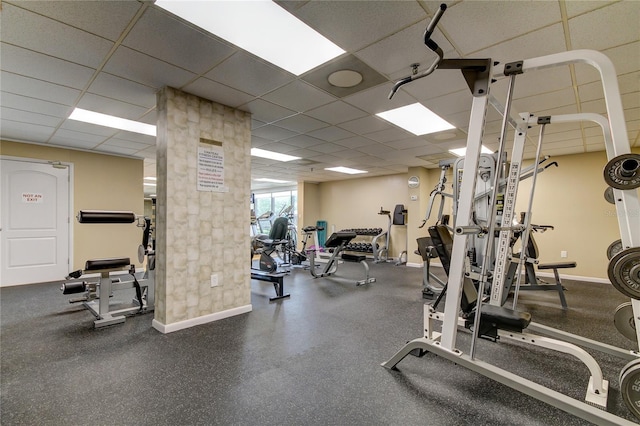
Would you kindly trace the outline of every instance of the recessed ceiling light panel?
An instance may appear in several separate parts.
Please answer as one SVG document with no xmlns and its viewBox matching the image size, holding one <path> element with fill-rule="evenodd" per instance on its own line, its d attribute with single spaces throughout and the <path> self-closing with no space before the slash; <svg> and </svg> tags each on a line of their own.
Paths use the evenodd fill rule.
<svg viewBox="0 0 640 426">
<path fill-rule="evenodd" d="M 267 0 L 239 1 L 192 1 L 156 0 L 156 5 L 253 54 L 296 75 L 300 75 L 346 52 L 274 2 Z"/>
<path fill-rule="evenodd" d="M 358 174 L 367 173 L 367 171 L 365 171 L 339 166 L 341 167 L 337 167 L 325 168 L 325 170 L 343 173 L 348 174 Z"/>
<path fill-rule="evenodd" d="M 450 149 L 449 152 L 459 157 L 461 157 L 465 156 L 467 147 L 461 147 L 463 148 Z M 483 145 L 481 147 L 481 153 L 488 154 L 492 154 L 492 151 L 488 148 Z"/>
<path fill-rule="evenodd" d="M 113 116 L 83 109 L 75 108 L 69 118 L 70 119 L 112 128 L 138 133 L 144 134 L 156 137 L 156 126 Z"/>
<path fill-rule="evenodd" d="M 257 148 L 251 148 L 251 155 L 254 156 L 273 160 L 286 162 L 300 159 L 302 157 L 297 157 L 275 152 L 264 150 Z"/>
<path fill-rule="evenodd" d="M 390 110 L 376 114 L 378 116 L 418 136 L 447 130 L 454 129 L 455 127 L 433 112 L 419 103 L 416 103 L 406 106 Z"/>
</svg>

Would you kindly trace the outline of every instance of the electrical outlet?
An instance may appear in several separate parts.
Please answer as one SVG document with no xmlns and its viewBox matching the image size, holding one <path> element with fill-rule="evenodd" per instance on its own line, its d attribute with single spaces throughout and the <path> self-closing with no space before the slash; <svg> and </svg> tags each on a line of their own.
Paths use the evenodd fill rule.
<svg viewBox="0 0 640 426">
<path fill-rule="evenodd" d="M 211 277 L 211 287 L 215 287 L 219 285 L 218 279 L 218 275 L 216 274 L 212 274 Z"/>
<path fill-rule="evenodd" d="M 561 251 L 560 257 L 563 258 L 567 258 L 567 251 L 563 251 L 565 250 Z"/>
</svg>

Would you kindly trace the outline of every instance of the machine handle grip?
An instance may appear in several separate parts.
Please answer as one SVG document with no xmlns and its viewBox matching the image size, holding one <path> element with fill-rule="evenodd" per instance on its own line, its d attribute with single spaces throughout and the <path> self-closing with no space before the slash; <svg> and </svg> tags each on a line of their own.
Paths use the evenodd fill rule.
<svg viewBox="0 0 640 426">
<path fill-rule="evenodd" d="M 424 36 L 424 42 L 431 50 L 435 51 L 438 49 L 438 45 L 434 42 L 430 40 L 430 38 L 438 23 L 443 14 L 447 7 L 443 2 L 432 18 L 425 31 Z"/>
</svg>

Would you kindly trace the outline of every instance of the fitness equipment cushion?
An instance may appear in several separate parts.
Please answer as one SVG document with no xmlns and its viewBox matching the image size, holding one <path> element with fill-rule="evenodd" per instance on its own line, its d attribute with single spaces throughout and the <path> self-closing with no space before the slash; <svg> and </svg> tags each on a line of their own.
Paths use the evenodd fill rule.
<svg viewBox="0 0 640 426">
<path fill-rule="evenodd" d="M 98 270 L 111 269 L 117 269 L 131 265 L 130 264 L 130 258 L 109 258 L 88 260 L 86 261 L 85 268 L 86 271 Z"/>
<path fill-rule="evenodd" d="M 574 260 L 574 262 L 560 262 L 556 263 L 540 264 L 537 266 L 539 270 L 550 269 L 557 269 L 574 268 L 578 265 L 577 264 Z"/>
<path fill-rule="evenodd" d="M 360 262 L 366 260 L 366 256 L 349 254 L 347 253 L 343 253 L 341 257 L 344 261 L 355 262 Z"/>
<path fill-rule="evenodd" d="M 489 324 L 498 329 L 520 333 L 531 323 L 531 314 L 527 312 L 522 312 L 503 307 L 487 304 L 482 304 L 481 321 L 481 326 Z M 466 318 L 467 321 L 472 322 L 475 316 L 475 308 Z"/>
<path fill-rule="evenodd" d="M 405 225 L 405 216 L 404 214 L 406 211 L 403 204 L 399 204 L 395 206 L 393 216 L 393 225 Z"/>
<path fill-rule="evenodd" d="M 110 224 L 117 223 L 132 223 L 136 221 L 136 217 L 135 213 L 128 211 L 109 211 L 87 210 L 80 210 L 77 217 L 79 223 L 101 223 L 105 224 L 110 223 Z"/>
<path fill-rule="evenodd" d="M 325 243 L 325 247 L 330 248 L 340 246 L 344 242 L 345 245 L 349 243 L 352 239 L 356 237 L 357 234 L 355 232 L 347 231 L 338 231 L 340 232 L 335 232 L 331 234 L 331 236 L 327 239 Z"/>
</svg>

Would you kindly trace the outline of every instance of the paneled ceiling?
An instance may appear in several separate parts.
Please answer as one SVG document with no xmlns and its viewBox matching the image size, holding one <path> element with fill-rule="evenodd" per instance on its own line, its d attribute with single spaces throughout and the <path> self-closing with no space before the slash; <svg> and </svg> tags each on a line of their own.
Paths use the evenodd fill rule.
<svg viewBox="0 0 640 426">
<path fill-rule="evenodd" d="M 300 76 L 293 75 L 167 13 L 148 1 L 24 1 L 6 0 L 1 2 L 0 53 L 1 139 L 145 158 L 145 176 L 155 175 L 155 138 L 69 120 L 68 115 L 77 107 L 153 124 L 156 120 L 156 92 L 166 85 L 252 113 L 252 146 L 297 156 L 302 160 L 284 163 L 252 157 L 252 177 L 314 182 L 347 179 L 348 175 L 323 170 L 327 167 L 346 166 L 368 171 L 367 177 L 401 173 L 414 166 L 436 168 L 440 160 L 452 157 L 447 150 L 464 146 L 472 98 L 459 71 L 438 69 L 430 76 L 403 86 L 391 101 L 387 96 L 395 80 L 411 74 L 411 64 L 420 63 L 424 70 L 435 58 L 422 42 L 424 29 L 441 2 L 416 0 L 394 1 L 278 1 L 280 5 L 345 50 L 343 55 Z M 507 62 L 576 49 L 596 49 L 611 57 L 618 75 L 631 146 L 640 146 L 640 1 L 595 1 L 543 0 L 539 1 L 452 1 L 432 38 L 445 50 L 445 58 L 487 58 Z M 587 65 L 578 64 L 518 76 L 515 87 L 513 113 L 528 112 L 536 114 L 607 113 L 597 73 Z M 543 153 L 552 156 L 604 150 L 601 131 L 592 123 L 555 124 L 547 129 Z M 376 113 L 418 101 L 456 126 L 455 130 L 418 137 L 377 117 Z M 349 90 L 335 90 L 325 80 L 334 69 L 366 67 L 364 83 Z M 484 145 L 496 150 L 501 117 L 490 112 Z M 507 81 L 500 80 L 491 87 L 492 95 L 504 99 Z M 531 158 L 535 150 L 533 137 L 526 151 Z M 255 190 L 262 184 L 251 182 Z"/>
</svg>

